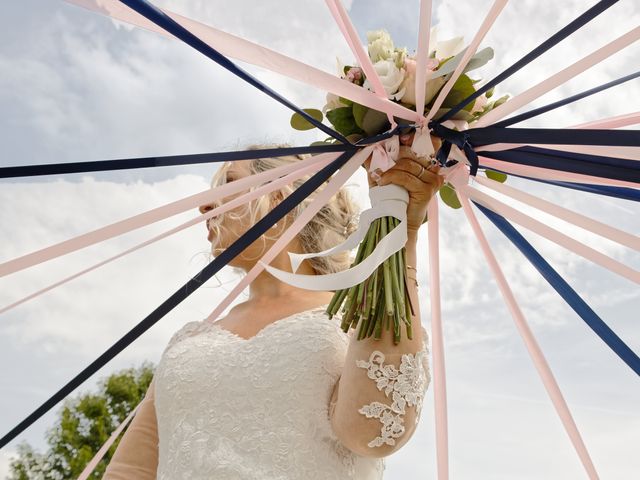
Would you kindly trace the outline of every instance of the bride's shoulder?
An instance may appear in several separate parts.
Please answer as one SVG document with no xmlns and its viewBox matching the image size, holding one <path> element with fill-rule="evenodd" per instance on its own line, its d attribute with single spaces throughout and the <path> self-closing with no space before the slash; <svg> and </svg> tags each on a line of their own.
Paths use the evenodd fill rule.
<svg viewBox="0 0 640 480">
<path fill-rule="evenodd" d="M 185 338 L 194 334 L 200 329 L 204 326 L 204 320 L 189 321 L 173 333 L 170 339 L 165 348 L 165 351 Z"/>
</svg>

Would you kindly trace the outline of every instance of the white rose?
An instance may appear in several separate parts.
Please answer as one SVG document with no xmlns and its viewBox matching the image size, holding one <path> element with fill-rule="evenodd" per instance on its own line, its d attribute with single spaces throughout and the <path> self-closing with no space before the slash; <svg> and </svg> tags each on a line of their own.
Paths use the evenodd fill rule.
<svg viewBox="0 0 640 480">
<path fill-rule="evenodd" d="M 464 49 L 464 37 L 462 36 L 455 37 L 451 39 L 438 42 L 437 38 L 438 36 L 438 24 L 437 26 L 432 27 L 430 33 L 429 46 L 430 54 L 435 51 L 435 58 L 440 59 L 441 60 L 455 55 Z"/>
<path fill-rule="evenodd" d="M 436 47 L 436 58 L 442 59 L 454 56 L 460 52 L 464 49 L 464 36 L 459 36 L 445 41 L 437 42 Z"/>
<path fill-rule="evenodd" d="M 405 93 L 404 89 L 398 90 L 403 82 L 405 77 L 405 72 L 404 68 L 399 69 L 396 65 L 394 59 L 388 60 L 380 60 L 374 63 L 374 68 L 378 75 L 389 99 L 396 100 L 400 99 Z M 368 79 L 366 79 L 363 85 L 366 88 L 373 91 L 373 88 Z"/>
<path fill-rule="evenodd" d="M 380 60 L 387 60 L 394 52 L 394 45 L 390 35 L 386 30 L 382 29 L 383 30 L 378 30 L 367 32 L 368 46 L 368 53 L 371 59 L 374 64 Z"/>
<path fill-rule="evenodd" d="M 416 105 L 415 91 L 416 69 L 416 61 L 412 57 L 405 60 L 405 67 L 406 73 L 405 78 L 400 88 L 405 91 L 400 100 L 401 102 L 413 105 Z M 426 67 L 427 71 L 425 83 L 425 105 L 429 103 L 438 91 L 444 84 L 444 77 L 440 77 L 430 80 L 431 75 L 437 67 L 439 62 L 434 59 L 428 59 Z"/>
</svg>

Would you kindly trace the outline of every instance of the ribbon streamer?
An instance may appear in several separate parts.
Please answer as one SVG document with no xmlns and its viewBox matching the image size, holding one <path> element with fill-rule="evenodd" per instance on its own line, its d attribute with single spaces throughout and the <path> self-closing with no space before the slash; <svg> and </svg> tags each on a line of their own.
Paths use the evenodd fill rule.
<svg viewBox="0 0 640 480">
<path fill-rule="evenodd" d="M 601 0 L 596 4 L 525 55 L 520 59 L 484 85 L 472 94 L 465 98 L 443 115 L 438 118 L 437 122 L 443 122 L 450 119 L 472 101 L 490 89 L 515 73 L 576 31 L 617 2 L 619 0 Z M 495 110 L 499 109 L 511 101 L 509 100 Z M 492 118 L 488 123 L 492 123 L 496 120 Z M 482 121 L 483 117 L 478 121 Z"/>
<path fill-rule="evenodd" d="M 566 98 L 529 111 L 504 120 L 496 123 L 492 123 L 491 126 L 495 128 L 502 128 L 515 124 L 542 114 L 560 107 L 574 102 L 631 80 L 640 76 L 640 70 L 631 74 L 571 96 Z"/>
<path fill-rule="evenodd" d="M 33 299 L 46 292 L 106 264 L 182 230 L 197 223 L 203 222 L 210 218 L 220 215 L 227 211 L 268 193 L 303 176 L 317 171 L 336 159 L 321 155 L 308 165 L 300 165 L 299 169 L 292 172 L 283 177 L 274 180 L 253 190 L 232 199 L 213 209 L 165 232 L 91 266 L 35 292 L 7 306 L 0 309 L 1 314 L 14 308 L 21 304 Z M 249 177 L 257 182 L 258 178 Z"/>
<path fill-rule="evenodd" d="M 381 98 L 369 91 L 326 72 L 254 43 L 165 9 L 159 9 L 176 22 L 191 31 L 210 46 L 223 55 L 264 68 L 345 98 L 382 112 L 389 112 L 401 118 L 411 121 L 417 121 L 421 118 L 416 112 L 390 100 Z M 106 16 L 173 38 L 173 36 L 143 16 L 125 6 L 118 0 L 64 0 L 67 2 Z"/>
<path fill-rule="evenodd" d="M 361 215 L 358 230 L 351 235 L 346 241 L 332 248 L 318 253 L 300 254 L 288 252 L 294 273 L 303 259 L 319 256 L 324 256 L 354 248 L 365 236 L 373 220 L 386 216 L 392 216 L 402 221 L 391 232 L 384 236 L 369 255 L 358 264 L 348 269 L 335 273 L 319 275 L 306 275 L 291 273 L 260 262 L 268 272 L 283 282 L 303 289 L 319 291 L 327 291 L 345 289 L 363 282 L 388 258 L 393 254 L 401 250 L 407 240 L 407 224 L 406 211 L 409 200 L 409 194 L 405 188 L 394 184 L 390 184 L 370 188 L 369 192 L 372 208 L 367 210 Z"/>
<path fill-rule="evenodd" d="M 548 201 L 492 179 L 479 176 L 475 180 L 485 186 L 505 195 L 534 207 L 556 217 L 613 241 L 621 245 L 640 251 L 640 237 L 588 217 Z"/>
<path fill-rule="evenodd" d="M 268 181 L 296 170 L 308 164 L 312 164 L 328 157 L 335 158 L 336 154 L 328 153 L 314 158 L 308 158 L 297 163 L 292 163 L 271 169 L 252 176 L 244 177 L 238 180 L 221 186 L 215 189 L 208 189 L 182 199 L 111 224 L 81 235 L 8 261 L 0 264 L 0 277 L 10 274 L 78 250 L 172 216 L 213 201 L 219 198 L 223 198 L 263 182 Z M 352 149 L 347 152 L 355 152 L 358 150 Z"/>
<path fill-rule="evenodd" d="M 563 299 L 585 322 L 615 353 L 624 362 L 640 377 L 640 358 L 629 347 L 589 306 L 514 227 L 503 217 L 474 201 L 473 203 L 482 211 L 523 254 L 545 279 L 560 295 Z"/>
</svg>

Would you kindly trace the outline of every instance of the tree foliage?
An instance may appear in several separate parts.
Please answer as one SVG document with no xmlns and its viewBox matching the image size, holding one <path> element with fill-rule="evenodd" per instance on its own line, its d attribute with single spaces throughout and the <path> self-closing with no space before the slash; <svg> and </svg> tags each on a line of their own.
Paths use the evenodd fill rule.
<svg viewBox="0 0 640 480">
<path fill-rule="evenodd" d="M 131 368 L 119 371 L 100 381 L 98 393 L 85 393 L 72 398 L 67 398 L 59 412 L 57 422 L 46 434 L 48 451 L 44 453 L 37 452 L 28 443 L 23 442 L 17 446 L 19 456 L 10 463 L 10 475 L 6 480 L 57 480 L 76 479 L 112 433 L 142 400 L 152 379 L 155 368 L 150 362 L 145 362 L 137 369 Z M 123 431 L 99 463 L 89 478 L 100 480 L 124 433 Z"/>
</svg>

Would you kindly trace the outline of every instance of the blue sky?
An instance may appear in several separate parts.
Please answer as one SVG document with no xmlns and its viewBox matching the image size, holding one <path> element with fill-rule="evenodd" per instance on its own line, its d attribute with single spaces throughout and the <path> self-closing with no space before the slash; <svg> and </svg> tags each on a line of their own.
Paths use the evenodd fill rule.
<svg viewBox="0 0 640 480">
<path fill-rule="evenodd" d="M 255 142 L 286 142 L 302 146 L 318 138 L 315 132 L 295 132 L 289 126 L 290 111 L 178 41 L 116 24 L 109 19 L 61 1 L 27 0 L 4 3 L 0 17 L 0 115 L 1 166 L 236 150 Z M 441 265 L 449 424 L 449 456 L 451 479 L 582 479 L 586 476 L 532 363 L 462 211 L 441 205 Z M 1 432 L 8 432 L 207 263 L 206 231 L 200 224 L 50 292 L 0 316 L 0 384 Z M 632 446 L 640 444 L 640 387 L 633 372 L 599 339 L 479 211 L 475 211 L 560 386 L 601 478 L 628 478 L 640 469 L 640 460 Z M 207 188 L 215 167 L 202 165 L 48 177 L 23 178 L 0 182 L 0 262 L 15 257 Z M 335 74 L 336 55 L 346 64 L 353 57 L 321 0 L 243 1 L 164 0 L 159 5 L 262 44 Z M 634 284 L 518 226 L 531 243 L 634 351 L 640 351 L 640 293 Z M 511 1 L 481 45 L 494 47 L 496 58 L 474 73 L 487 81 L 595 3 L 582 1 Z M 499 86 L 496 92 L 516 95 L 636 26 L 640 17 L 638 2 L 623 1 Z M 187 321 L 206 317 L 239 278 L 227 269 L 211 280 L 76 391 L 88 391 L 110 373 L 149 360 L 156 363 L 171 334 Z M 196 210 L 0 280 L 0 305 L 6 305 L 51 282 L 193 217 Z M 511 176 L 507 183 L 638 235 L 640 231 L 637 203 L 530 183 Z M 345 3 L 364 42 L 366 31 L 385 27 L 399 46 L 416 47 L 418 1 L 355 0 Z M 640 109 L 640 87 L 636 81 L 522 123 L 522 127 L 564 127 Z M 387 478 L 436 478 L 432 386 L 428 391 L 420 425 L 410 443 L 387 460 Z M 535 101 L 526 111 L 633 72 L 640 60 L 640 48 L 636 43 Z M 469 43 L 491 2 L 484 0 L 434 1 L 434 20 L 443 39 L 463 34 Z M 239 64 L 300 107 L 322 107 L 326 93 L 261 69 Z M 640 259 L 632 251 L 536 212 L 535 216 L 638 270 Z M 0 478 L 7 474 L 9 458 L 22 439 L 39 448 L 60 404 L 0 452 Z M 419 282 L 423 306 L 429 303 L 427 242 L 424 230 L 419 241 Z M 361 171 L 349 183 L 366 199 L 366 181 Z M 423 324 L 430 330 L 429 308 L 422 308 Z M 233 304 L 244 300 L 246 291 Z"/>
</svg>

